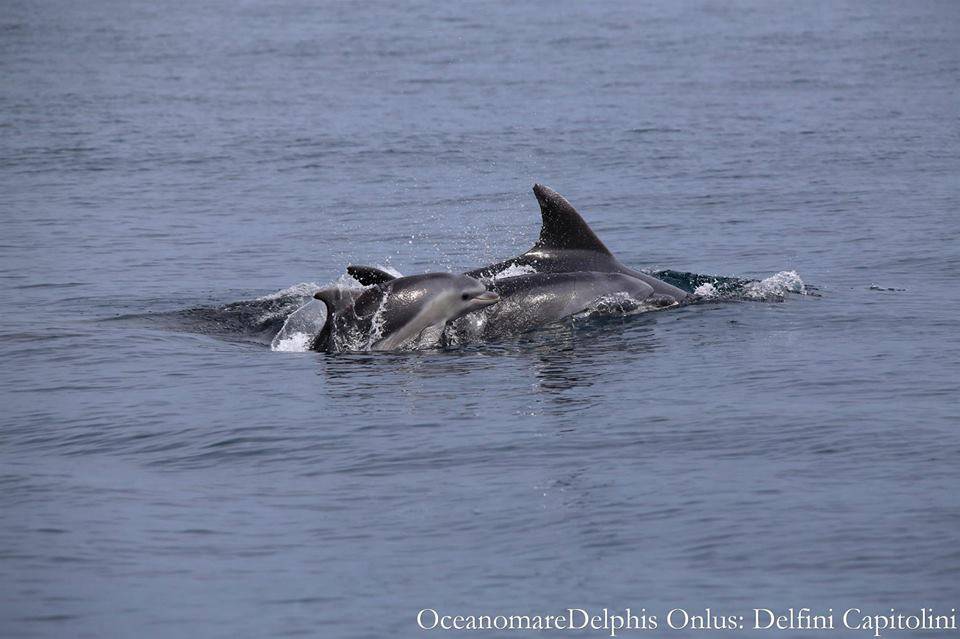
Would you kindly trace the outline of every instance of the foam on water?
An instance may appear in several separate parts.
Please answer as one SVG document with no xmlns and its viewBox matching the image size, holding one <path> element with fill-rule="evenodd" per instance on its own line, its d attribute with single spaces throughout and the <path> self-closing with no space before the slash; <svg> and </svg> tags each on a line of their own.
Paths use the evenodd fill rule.
<svg viewBox="0 0 960 639">
<path fill-rule="evenodd" d="M 358 281 L 348 274 L 343 274 L 324 287 L 314 283 L 300 283 L 256 299 L 260 301 L 266 301 L 286 298 L 288 297 L 306 299 L 305 303 L 288 315 L 283 326 L 271 342 L 271 350 L 279 352 L 308 352 L 312 340 L 322 329 L 326 321 L 326 306 L 312 297 L 319 289 L 335 287 L 344 290 L 356 290 L 364 288 Z M 259 319 L 263 321 L 283 315 L 287 307 L 269 312 Z M 383 270 L 399 275 L 396 270 L 386 266 Z"/>
<path fill-rule="evenodd" d="M 312 336 L 304 332 L 296 332 L 285 338 L 279 339 L 275 339 L 271 346 L 271 350 L 279 352 L 308 352 Z"/>
<path fill-rule="evenodd" d="M 747 299 L 758 300 L 773 300 L 782 299 L 789 293 L 806 295 L 806 288 L 804 282 L 796 271 L 782 271 L 760 281 L 747 284 L 744 288 L 743 297 Z"/>
<path fill-rule="evenodd" d="M 254 299 L 257 301 L 266 301 L 290 297 L 309 297 L 322 287 L 314 282 L 301 282 L 269 294 Z M 347 278 L 357 284 L 355 280 L 348 275 L 343 275 L 340 279 Z"/>
<path fill-rule="evenodd" d="M 266 323 L 285 316 L 291 316 L 297 312 L 290 313 L 290 306 L 296 303 L 300 303 L 311 298 L 316 291 L 321 288 L 317 283 L 301 282 L 267 295 L 255 298 L 255 302 L 269 302 L 285 300 L 289 299 L 289 304 L 284 304 L 278 307 L 271 308 L 259 316 L 257 321 L 261 323 Z"/>
<path fill-rule="evenodd" d="M 713 281 L 704 281 L 693 287 L 693 293 L 697 295 L 704 300 L 723 300 L 782 301 L 789 293 L 804 295 L 808 294 L 807 287 L 802 279 L 796 271 L 782 271 L 761 280 L 749 281 L 736 281 L 730 282 L 731 278 L 722 278 L 718 277 Z"/>
<path fill-rule="evenodd" d="M 343 290 L 358 290 L 366 288 L 349 274 L 344 273 L 326 285 L 322 286 L 315 283 L 299 283 L 256 299 L 261 302 L 287 298 L 301 298 L 307 301 L 287 316 L 283 326 L 271 343 L 271 350 L 279 352 L 308 352 L 312 340 L 322 329 L 326 320 L 326 310 L 323 304 L 312 299 L 313 294 L 324 288 L 337 288 Z M 382 336 L 383 325 L 382 304 L 374 315 L 371 331 L 366 335 L 354 330 L 345 334 L 334 335 L 336 350 L 354 351 L 359 350 L 369 350 Z M 402 277 L 402 272 L 391 266 L 387 266 L 377 263 L 376 267 L 396 277 Z M 287 309 L 285 308 L 269 312 L 259 319 L 262 321 L 283 315 Z"/>
<path fill-rule="evenodd" d="M 695 294 L 705 299 L 710 299 L 718 297 L 719 293 L 716 287 L 713 283 L 707 282 L 697 286 L 694 290 L 694 294 Z"/>
<path fill-rule="evenodd" d="M 364 337 L 363 335 L 352 335 L 343 343 L 338 345 L 343 350 L 357 350 L 358 346 L 363 347 L 359 350 L 372 350 L 374 344 L 382 338 L 384 325 L 384 313 L 387 297 L 385 294 L 381 299 L 380 303 L 372 318 L 369 334 Z"/>
<path fill-rule="evenodd" d="M 271 342 L 271 350 L 281 352 L 305 352 L 309 350 L 310 343 L 323 327 L 327 318 L 326 306 L 318 300 L 312 299 L 289 315 L 281 329 Z"/>
</svg>

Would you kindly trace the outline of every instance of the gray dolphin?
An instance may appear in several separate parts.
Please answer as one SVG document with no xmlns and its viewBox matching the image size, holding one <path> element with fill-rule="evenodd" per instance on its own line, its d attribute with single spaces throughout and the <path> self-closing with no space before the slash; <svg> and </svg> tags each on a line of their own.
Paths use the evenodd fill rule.
<svg viewBox="0 0 960 639">
<path fill-rule="evenodd" d="M 640 280 L 649 285 L 665 305 L 695 301 L 698 297 L 647 274 L 627 267 L 618 260 L 595 234 L 583 218 L 566 199 L 548 187 L 536 183 L 533 188 L 541 209 L 542 225 L 539 238 L 532 248 L 524 253 L 511 259 L 468 271 L 464 275 L 488 281 L 512 266 L 530 266 L 538 273 L 564 273 L 583 272 L 620 273 Z M 379 269 L 365 266 L 352 265 L 346 270 L 356 279 L 365 285 L 389 281 L 393 276 Z"/>
<path fill-rule="evenodd" d="M 450 325 L 460 337 L 490 339 L 519 334 L 566 318 L 588 310 L 604 297 L 622 303 L 662 306 L 674 304 L 673 298 L 654 294 L 654 288 L 639 279 L 619 273 L 573 272 L 569 273 L 534 273 L 492 280 L 486 284 L 501 297 L 499 303 L 479 313 L 471 314 Z M 619 295 L 626 295 L 628 299 L 619 299 Z"/>
<path fill-rule="evenodd" d="M 522 333 L 563 319 L 587 310 L 597 302 L 606 297 L 614 301 L 619 294 L 628 296 L 621 303 L 642 305 L 648 308 L 668 306 L 676 303 L 673 297 L 655 294 L 653 287 L 639 279 L 622 273 L 572 272 L 568 273 L 531 273 L 486 281 L 486 287 L 501 300 L 479 313 L 466 312 L 444 324 L 451 330 L 444 337 L 453 337 L 459 341 L 466 339 L 493 339 Z M 370 267 L 350 267 L 350 275 L 363 282 L 377 281 L 379 286 L 398 279 L 386 272 Z"/>
<path fill-rule="evenodd" d="M 421 275 L 395 278 L 374 285 L 358 293 L 333 287 L 317 292 L 314 297 L 325 303 L 327 315 L 323 328 L 311 344 L 311 349 L 319 351 L 346 350 L 394 350 L 420 335 L 430 327 L 442 329 L 448 323 L 468 313 L 498 303 L 499 294 L 488 290 L 478 281 L 468 276 L 445 273 L 429 273 Z"/>
<path fill-rule="evenodd" d="M 540 273 L 559 273 L 585 271 L 620 273 L 639 279 L 651 286 L 656 295 L 672 297 L 676 302 L 693 301 L 697 297 L 645 273 L 627 267 L 616 258 L 596 235 L 578 212 L 563 196 L 546 186 L 535 184 L 533 190 L 541 209 L 542 225 L 539 238 L 531 249 L 514 258 L 469 271 L 465 274 L 480 279 L 489 279 L 512 266 L 530 266 Z"/>
</svg>

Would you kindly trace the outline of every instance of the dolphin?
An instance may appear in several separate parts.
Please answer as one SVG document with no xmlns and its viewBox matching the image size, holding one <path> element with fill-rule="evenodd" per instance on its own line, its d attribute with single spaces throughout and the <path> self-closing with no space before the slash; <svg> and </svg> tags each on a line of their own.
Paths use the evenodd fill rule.
<svg viewBox="0 0 960 639">
<path fill-rule="evenodd" d="M 327 314 L 323 328 L 311 343 L 311 350 L 323 351 L 348 350 L 395 350 L 410 342 L 432 327 L 444 328 L 448 323 L 466 314 L 498 303 L 499 296 L 471 277 L 446 273 L 429 273 L 420 275 L 394 278 L 373 285 L 359 293 L 332 287 L 317 292 L 314 297 L 325 303 Z"/>
<path fill-rule="evenodd" d="M 462 337 L 490 339 L 523 333 L 564 319 L 588 310 L 605 298 L 620 304 L 625 303 L 653 307 L 661 307 L 674 304 L 673 298 L 656 295 L 652 286 L 636 278 L 619 273 L 581 272 L 564 273 L 532 273 L 492 280 L 487 284 L 500 298 L 501 302 L 481 312 L 465 316 L 450 326 Z"/>
<path fill-rule="evenodd" d="M 601 241 L 574 207 L 562 196 L 550 188 L 540 184 L 534 184 L 533 189 L 541 210 L 542 224 L 539 238 L 532 248 L 524 253 L 508 260 L 468 271 L 466 275 L 480 279 L 490 279 L 512 266 L 530 266 L 539 273 L 560 273 L 584 271 L 612 273 L 619 273 L 639 279 L 652 287 L 655 295 L 669 297 L 679 303 L 694 301 L 696 296 L 645 273 L 630 268 L 622 264 Z"/>
<path fill-rule="evenodd" d="M 641 280 L 651 287 L 663 306 L 696 301 L 696 296 L 650 275 L 630 268 L 622 264 L 601 241 L 574 207 L 562 196 L 548 187 L 535 183 L 533 190 L 541 209 L 542 224 L 538 240 L 531 249 L 516 257 L 469 271 L 465 275 L 485 281 L 494 280 L 501 273 L 512 266 L 527 266 L 539 273 L 565 273 L 584 272 L 617 273 Z M 373 267 L 352 265 L 347 268 L 349 274 L 365 285 L 388 281 L 394 276 Z"/>
<path fill-rule="evenodd" d="M 530 273 L 490 280 L 485 286 L 501 300 L 478 313 L 466 312 L 455 320 L 447 321 L 446 326 L 453 331 L 443 334 L 447 338 L 454 336 L 459 341 L 466 339 L 493 339 L 522 333 L 563 319 L 587 310 L 604 298 L 651 308 L 657 308 L 677 304 L 673 297 L 655 294 L 653 287 L 639 279 L 620 273 L 582 272 L 563 273 Z M 393 275 L 372 267 L 349 267 L 350 274 L 359 281 L 379 286 L 391 281 L 399 281 Z M 619 295 L 625 295 L 627 299 L 619 299 Z"/>
</svg>

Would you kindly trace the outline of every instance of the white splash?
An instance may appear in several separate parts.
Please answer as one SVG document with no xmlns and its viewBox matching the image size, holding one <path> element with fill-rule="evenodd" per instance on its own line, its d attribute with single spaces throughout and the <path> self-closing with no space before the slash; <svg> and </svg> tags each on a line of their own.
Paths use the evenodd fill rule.
<svg viewBox="0 0 960 639">
<path fill-rule="evenodd" d="M 365 287 L 348 274 L 342 274 L 335 280 L 324 286 L 314 283 L 299 283 L 257 299 L 261 301 L 269 301 L 287 297 L 300 298 L 301 305 L 287 316 L 283 326 L 271 343 L 271 350 L 279 352 L 306 352 L 315 336 L 322 330 L 326 320 L 326 307 L 322 302 L 312 299 L 314 293 L 324 288 L 338 288 L 344 290 L 359 290 Z M 261 316 L 260 321 L 265 321 L 287 312 L 289 305 Z M 399 272 L 389 267 L 377 266 L 399 277 Z"/>
<path fill-rule="evenodd" d="M 392 275 L 398 278 L 403 276 L 401 272 L 395 268 L 391 266 L 387 266 L 377 263 L 375 267 Z"/>
<path fill-rule="evenodd" d="M 314 282 L 302 282 L 269 294 L 256 298 L 257 301 L 270 301 L 291 298 L 290 302 L 275 310 L 271 310 L 257 320 L 263 322 L 268 321 L 274 317 L 286 315 L 293 304 L 301 305 L 287 316 L 283 326 L 271 343 L 271 350 L 279 352 L 307 352 L 314 337 L 321 331 L 326 321 L 326 306 L 312 297 L 319 289 L 336 288 L 347 291 L 354 291 L 366 288 L 349 274 L 343 273 L 335 280 L 325 285 L 321 285 Z M 378 309 L 373 321 L 374 325 L 370 335 L 351 334 L 335 336 L 336 340 L 349 348 L 366 347 L 367 349 L 378 340 L 382 331 L 382 309 Z M 402 277 L 402 273 L 392 266 L 376 264 L 377 268 L 397 277 Z"/>
<path fill-rule="evenodd" d="M 287 297 L 310 297 L 322 287 L 315 283 L 302 282 L 275 292 L 256 298 L 257 301 L 267 301 Z M 356 281 L 346 275 L 352 282 Z"/>
<path fill-rule="evenodd" d="M 384 313 L 386 306 L 387 298 L 384 294 L 380 301 L 380 303 L 371 320 L 371 324 L 369 334 L 367 338 L 364 350 L 371 350 L 374 344 L 380 340 L 383 336 L 384 322 Z M 355 336 L 352 337 L 350 346 L 354 346 L 357 340 Z"/>
<path fill-rule="evenodd" d="M 288 297 L 301 297 L 305 298 L 312 297 L 314 293 L 323 288 L 360 289 L 365 288 L 362 284 L 347 273 L 343 273 L 336 279 L 325 285 L 321 285 L 315 282 L 302 282 L 263 296 L 254 299 L 258 301 L 266 301 Z M 375 267 L 397 277 L 402 277 L 401 273 L 393 267 L 377 264 Z"/>
<path fill-rule="evenodd" d="M 806 294 L 805 284 L 797 272 L 792 271 L 782 271 L 760 281 L 747 284 L 744 288 L 743 296 L 747 299 L 761 300 L 782 299 L 787 293 Z"/>
<path fill-rule="evenodd" d="M 264 323 L 271 321 L 276 318 L 287 316 L 295 306 L 309 300 L 320 287 L 315 283 L 302 282 L 273 293 L 258 298 L 254 301 L 265 302 L 282 301 L 288 298 L 288 300 L 273 308 L 263 313 L 257 318 L 257 322 Z"/>
<path fill-rule="evenodd" d="M 284 339 L 274 339 L 271 345 L 271 350 L 278 352 L 305 352 L 309 351 L 309 347 L 313 336 L 306 333 L 295 333 Z"/>
<path fill-rule="evenodd" d="M 288 316 L 281 329 L 271 342 L 271 350 L 282 352 L 305 352 L 309 350 L 310 343 L 323 327 L 326 321 L 326 306 L 320 301 L 312 299 Z"/>
<path fill-rule="evenodd" d="M 706 299 L 710 299 L 719 296 L 719 293 L 713 283 L 705 282 L 699 286 L 694 290 L 694 294 Z"/>
</svg>

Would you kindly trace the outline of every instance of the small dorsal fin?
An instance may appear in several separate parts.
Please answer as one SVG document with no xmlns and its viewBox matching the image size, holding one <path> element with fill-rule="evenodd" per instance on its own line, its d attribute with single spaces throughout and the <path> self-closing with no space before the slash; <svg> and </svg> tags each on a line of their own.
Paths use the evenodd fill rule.
<svg viewBox="0 0 960 639">
<path fill-rule="evenodd" d="M 533 249 L 576 249 L 593 251 L 611 255 L 611 253 L 571 204 L 562 196 L 548 187 L 536 183 L 533 188 L 541 209 L 542 223 L 540 236 Z"/>
<path fill-rule="evenodd" d="M 340 311 L 352 301 L 349 297 L 344 295 L 340 288 L 334 286 L 328 288 L 322 289 L 316 292 L 313 297 L 318 300 L 322 301 L 326 305 L 328 314 L 328 320 L 336 312 Z"/>
<path fill-rule="evenodd" d="M 326 316 L 323 327 L 310 343 L 310 349 L 316 351 L 326 351 L 331 345 L 335 314 L 342 309 L 347 301 L 347 299 L 337 287 L 330 287 L 318 291 L 314 294 L 314 298 L 323 302 L 326 308 Z"/>
<path fill-rule="evenodd" d="M 374 267 L 355 265 L 351 265 L 347 267 L 347 273 L 355 279 L 362 285 L 366 286 L 380 284 L 396 279 L 396 276 Z"/>
</svg>

